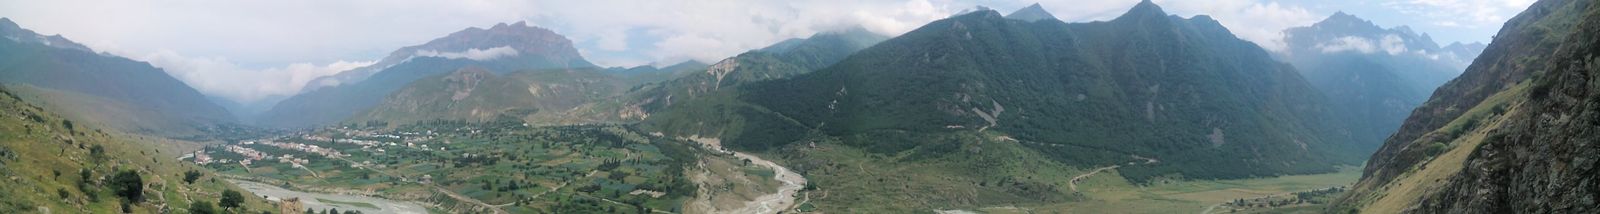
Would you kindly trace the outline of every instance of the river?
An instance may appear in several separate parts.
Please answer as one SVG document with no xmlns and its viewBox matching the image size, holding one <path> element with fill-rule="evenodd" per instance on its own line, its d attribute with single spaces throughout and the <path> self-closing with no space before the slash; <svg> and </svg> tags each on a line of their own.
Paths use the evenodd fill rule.
<svg viewBox="0 0 1600 214">
<path fill-rule="evenodd" d="M 299 198 L 304 206 L 302 209 L 309 208 L 319 212 L 332 208 L 342 211 L 351 210 L 374 214 L 381 213 L 410 214 L 428 214 L 427 210 L 419 204 L 412 202 L 398 201 L 374 197 L 351 195 L 302 192 L 285 189 L 277 186 L 256 182 L 228 179 L 232 182 L 255 195 L 263 195 L 273 201 L 278 201 L 284 198 Z"/>
</svg>

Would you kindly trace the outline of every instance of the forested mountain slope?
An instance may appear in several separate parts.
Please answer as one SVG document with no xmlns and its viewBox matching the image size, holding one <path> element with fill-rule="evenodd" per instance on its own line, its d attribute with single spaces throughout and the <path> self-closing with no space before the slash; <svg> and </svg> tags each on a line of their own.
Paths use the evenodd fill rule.
<svg viewBox="0 0 1600 214">
<path fill-rule="evenodd" d="M 890 154 L 917 150 L 920 136 L 990 130 L 1028 143 L 1059 162 L 1085 167 L 1124 161 L 1129 154 L 1163 160 L 1162 164 L 1124 167 L 1121 173 L 1138 182 L 1165 176 L 1192 178 L 1237 178 L 1332 171 L 1336 165 L 1358 163 L 1347 137 L 1326 122 L 1331 116 L 1321 96 L 1290 66 L 1274 61 L 1262 48 L 1236 37 L 1210 17 L 1181 18 L 1167 14 L 1147 0 L 1114 21 L 1070 24 L 1048 19 L 1032 22 L 1004 18 L 990 9 L 940 20 L 857 53 L 828 68 L 787 79 L 751 84 L 714 95 L 720 101 L 673 108 L 663 114 L 696 115 L 652 118 L 644 124 L 675 135 L 721 136 L 725 145 L 742 150 L 765 151 L 805 141 L 816 134 L 843 137 L 847 143 Z"/>
</svg>

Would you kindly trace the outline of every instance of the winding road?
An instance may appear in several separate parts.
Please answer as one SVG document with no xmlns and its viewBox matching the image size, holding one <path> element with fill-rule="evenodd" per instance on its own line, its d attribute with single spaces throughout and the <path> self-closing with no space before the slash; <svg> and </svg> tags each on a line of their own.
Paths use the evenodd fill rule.
<svg viewBox="0 0 1600 214">
<path fill-rule="evenodd" d="M 1122 166 L 1128 165 L 1141 164 L 1154 164 L 1159 162 L 1158 160 L 1151 158 L 1142 157 L 1137 155 L 1131 155 L 1132 158 L 1144 160 L 1146 161 L 1142 163 L 1135 163 L 1131 162 L 1126 164 L 1119 165 L 1115 165 L 1104 167 L 1098 168 L 1090 172 L 1073 177 L 1070 181 L 1069 184 L 1070 189 L 1074 191 L 1079 191 L 1076 184 L 1082 180 L 1089 177 L 1093 175 L 1104 171 L 1118 168 Z"/>
</svg>

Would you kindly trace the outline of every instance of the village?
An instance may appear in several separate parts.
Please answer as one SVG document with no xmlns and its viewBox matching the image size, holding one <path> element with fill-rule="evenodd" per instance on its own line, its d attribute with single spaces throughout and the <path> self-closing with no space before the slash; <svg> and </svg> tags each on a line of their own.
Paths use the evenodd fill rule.
<svg viewBox="0 0 1600 214">
<path fill-rule="evenodd" d="M 300 168 L 312 163 L 311 154 L 326 159 L 342 159 L 352 155 L 340 151 L 346 148 L 357 148 L 366 153 L 381 154 L 388 152 L 388 149 L 401 148 L 429 151 L 437 150 L 444 151 L 445 147 L 431 147 L 424 142 L 433 138 L 436 134 L 430 130 L 415 132 L 398 131 L 384 132 L 355 129 L 340 127 L 294 134 L 275 138 L 250 140 L 213 146 L 184 155 L 179 159 L 188 159 L 199 165 L 216 164 L 238 164 L 247 168 L 264 160 L 288 164 L 293 167 Z M 351 167 L 375 166 L 369 161 L 354 163 Z"/>
</svg>

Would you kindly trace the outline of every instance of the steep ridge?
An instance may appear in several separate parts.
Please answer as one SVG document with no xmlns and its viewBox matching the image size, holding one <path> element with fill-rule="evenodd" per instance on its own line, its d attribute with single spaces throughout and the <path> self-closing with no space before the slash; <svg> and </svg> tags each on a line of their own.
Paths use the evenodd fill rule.
<svg viewBox="0 0 1600 214">
<path fill-rule="evenodd" d="M 821 33 L 789 44 L 782 48 L 774 47 L 753 51 L 710 65 L 690 61 L 662 68 L 646 67 L 600 70 L 596 68 L 525 70 L 504 75 L 506 86 L 476 90 L 471 94 L 494 95 L 492 99 L 449 99 L 453 89 L 442 87 L 442 82 L 450 82 L 454 74 L 425 78 L 386 97 L 383 103 L 350 120 L 349 122 L 397 125 L 430 120 L 449 120 L 484 121 L 500 119 L 521 120 L 530 124 L 551 125 L 634 122 L 678 100 L 682 102 L 721 88 L 791 76 L 833 63 L 856 51 L 881 41 L 883 37 L 858 28 L 842 31 Z M 677 77 L 669 80 L 657 82 L 651 80 Z"/>
<path fill-rule="evenodd" d="M 1362 150 L 1374 150 L 1397 128 L 1410 111 L 1427 99 L 1426 95 L 1465 69 L 1466 63 L 1478 54 L 1469 47 L 1457 43 L 1450 48 L 1441 48 L 1426 34 L 1418 35 L 1405 26 L 1386 29 L 1352 15 L 1339 12 L 1311 26 L 1292 28 L 1284 31 L 1287 48 L 1279 57 L 1296 66 L 1310 83 L 1328 96 L 1344 125 L 1350 131 Z"/>
<path fill-rule="evenodd" d="M 1175 176 L 1204 179 L 1235 178 L 1332 171 L 1336 165 L 1357 163 L 1347 139 L 1322 122 L 1332 117 L 1319 94 L 1289 66 L 1272 60 L 1262 48 L 1237 38 L 1208 16 L 1187 19 L 1169 15 L 1147 0 L 1113 21 L 1071 24 L 1049 20 L 1034 22 L 1006 19 L 989 9 L 934 22 L 862 51 L 829 68 L 788 79 L 749 85 L 733 95 L 755 107 L 727 104 L 723 114 L 744 116 L 737 125 L 695 129 L 655 126 L 681 135 L 722 136 L 728 147 L 759 152 L 797 142 L 814 130 L 833 136 L 856 136 L 853 144 L 887 148 L 884 152 L 893 153 L 917 147 L 911 138 L 892 138 L 887 136 L 994 130 L 1024 141 L 1091 149 L 1067 151 L 1047 146 L 1037 147 L 1063 163 L 1087 167 L 1123 161 L 1116 158 L 1093 158 L 1113 154 L 1134 154 L 1163 160 L 1163 164 L 1131 166 L 1120 169 L 1123 175 L 1141 184 L 1157 177 Z M 712 120 L 649 121 L 645 124 L 718 124 Z"/>
<path fill-rule="evenodd" d="M 565 118 L 565 113 L 575 107 L 618 95 L 630 85 L 624 78 L 593 68 L 520 71 L 504 75 L 496 75 L 482 68 L 468 67 L 449 74 L 421 79 L 385 98 L 382 104 L 350 120 L 356 123 L 376 122 L 397 125 L 436 120 L 452 120 L 478 122 L 505 119 L 543 125 L 591 123 L 601 123 L 607 121 L 590 121 Z"/>
<path fill-rule="evenodd" d="M 639 85 L 666 81 L 687 75 L 691 73 L 703 71 L 711 65 L 694 60 L 689 60 L 680 63 L 662 67 L 658 67 L 650 65 L 643 65 L 630 68 L 616 67 L 608 68 L 604 71 L 609 74 L 621 76 L 629 81 L 631 85 Z"/>
<path fill-rule="evenodd" d="M 1464 213 L 1585 213 L 1600 210 L 1592 195 L 1598 193 L 1595 164 L 1590 157 L 1600 152 L 1589 143 L 1596 141 L 1593 104 L 1597 96 L 1585 88 L 1592 88 L 1599 50 L 1595 38 L 1600 38 L 1600 10 L 1592 0 L 1544 0 L 1534 4 L 1506 24 L 1495 39 L 1464 74 L 1440 88 L 1427 103 L 1415 110 L 1402 127 L 1370 160 L 1361 180 L 1335 209 L 1369 212 Z"/>
<path fill-rule="evenodd" d="M 496 75 L 484 69 L 476 67 L 466 67 L 452 73 L 421 79 L 390 95 L 379 105 L 353 120 L 358 121 L 374 121 L 381 118 L 383 122 L 407 123 L 431 120 L 447 120 L 452 119 L 479 122 L 494 119 L 504 112 L 526 112 L 531 113 L 538 109 L 519 109 L 514 107 L 533 105 L 533 101 L 528 99 L 531 95 L 526 84 Z"/>
<path fill-rule="evenodd" d="M 33 90 L 22 90 L 31 103 L 45 106 L 60 107 L 66 117 L 79 121 L 100 123 L 104 127 L 139 133 L 169 136 L 186 136 L 199 134 L 204 129 L 220 124 L 234 123 L 234 119 L 226 110 L 205 98 L 201 93 L 150 64 L 110 55 L 95 53 L 90 49 L 59 36 L 43 36 L 19 27 L 8 19 L 0 18 L 0 31 L 7 39 L 0 39 L 0 83 Z M 141 112 L 117 117 L 88 117 L 99 112 L 83 111 L 97 106 L 108 112 Z M 57 96 L 44 94 L 71 94 Z"/>
<path fill-rule="evenodd" d="M 821 32 L 805 39 L 789 40 L 761 49 L 744 53 L 722 60 L 703 69 L 687 73 L 667 81 L 640 85 L 611 100 L 587 105 L 572 113 L 571 117 L 610 121 L 638 121 L 646 119 L 657 113 L 677 104 L 711 104 L 719 101 L 696 101 L 724 88 L 731 89 L 745 84 L 783 78 L 805 73 L 834 64 L 856 52 L 883 41 L 886 37 L 858 28 L 851 28 L 841 31 Z M 676 114 L 672 117 L 714 117 L 717 115 Z"/>
<path fill-rule="evenodd" d="M 1035 3 L 1006 15 L 1005 18 L 1033 22 L 1048 19 L 1057 19 L 1050 13 L 1042 8 L 1041 4 Z"/>
<path fill-rule="evenodd" d="M 346 120 L 378 104 L 386 96 L 421 78 L 450 72 L 468 66 L 478 66 L 494 72 L 508 72 L 535 69 L 570 68 L 594 67 L 578 55 L 570 40 L 543 28 L 527 26 L 524 22 L 509 25 L 499 24 L 489 29 L 469 28 L 429 42 L 423 45 L 407 47 L 396 51 L 380 62 L 371 66 L 352 70 L 324 79 L 317 80 L 308 86 L 307 91 L 284 100 L 262 115 L 256 123 L 271 127 L 304 127 L 329 124 Z"/>
</svg>

